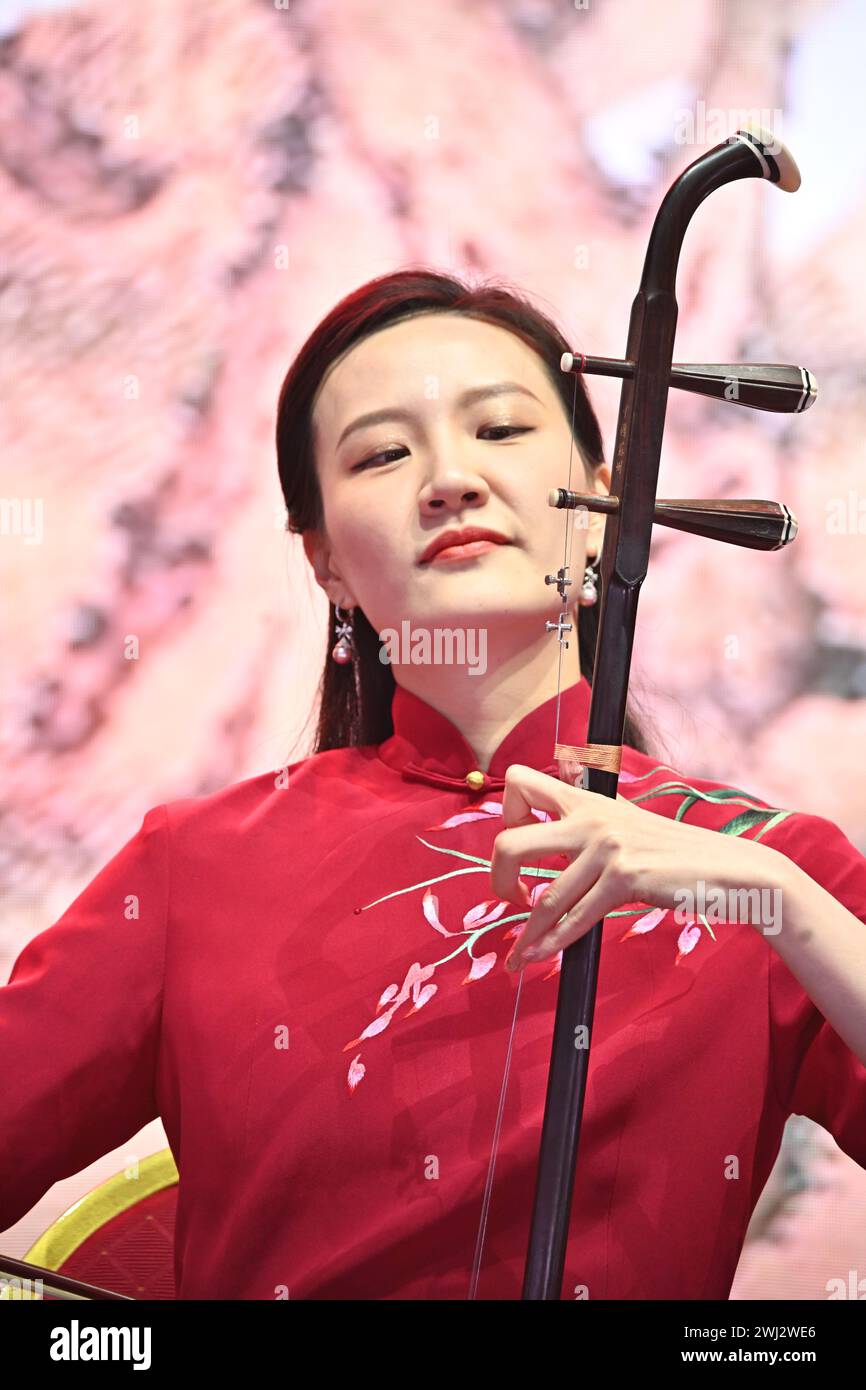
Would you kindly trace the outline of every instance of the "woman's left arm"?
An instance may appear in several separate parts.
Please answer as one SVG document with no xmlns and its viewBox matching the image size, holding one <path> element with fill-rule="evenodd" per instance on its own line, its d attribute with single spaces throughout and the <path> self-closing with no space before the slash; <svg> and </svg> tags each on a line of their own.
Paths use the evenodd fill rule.
<svg viewBox="0 0 866 1390">
<path fill-rule="evenodd" d="M 530 906 L 530 896 L 519 876 L 523 865 L 557 853 L 570 862 L 532 904 L 528 920 L 506 963 L 509 970 L 521 969 L 526 962 L 547 960 L 585 934 L 609 912 L 627 902 L 675 909 L 702 883 L 707 895 L 741 904 L 757 888 L 759 904 L 771 892 L 782 911 L 774 910 L 771 923 L 747 919 L 784 961 L 826 1020 L 862 1063 L 866 1066 L 866 925 L 785 854 L 765 844 L 648 812 L 619 796 L 613 800 L 516 763 L 506 773 L 503 801 L 503 829 L 496 837 L 491 863 L 492 889 L 505 900 Z M 543 809 L 556 818 L 540 823 L 531 808 Z"/>
</svg>

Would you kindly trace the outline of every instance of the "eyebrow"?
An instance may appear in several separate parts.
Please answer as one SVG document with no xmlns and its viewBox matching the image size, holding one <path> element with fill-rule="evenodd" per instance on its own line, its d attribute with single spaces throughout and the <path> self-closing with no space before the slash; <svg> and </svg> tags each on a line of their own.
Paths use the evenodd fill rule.
<svg viewBox="0 0 866 1390">
<path fill-rule="evenodd" d="M 520 394 L 528 396 L 541 403 L 539 398 L 527 388 L 514 381 L 501 382 L 466 390 L 457 399 L 457 408 L 464 408 L 480 400 L 507 394 Z M 388 420 L 398 420 L 410 423 L 416 418 L 412 411 L 395 407 L 386 407 L 360 416 L 344 429 L 337 442 L 338 449 L 350 433 L 367 426 L 381 423 Z"/>
</svg>

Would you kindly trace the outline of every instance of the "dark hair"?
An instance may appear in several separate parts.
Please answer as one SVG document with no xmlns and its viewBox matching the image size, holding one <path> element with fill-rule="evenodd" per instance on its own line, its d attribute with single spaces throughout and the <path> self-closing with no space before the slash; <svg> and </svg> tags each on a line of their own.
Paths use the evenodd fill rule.
<svg viewBox="0 0 866 1390">
<path fill-rule="evenodd" d="M 488 280 L 475 286 L 425 268 L 400 270 L 372 279 L 342 299 L 315 328 L 296 356 L 282 384 L 278 398 L 276 440 L 279 476 L 288 515 L 287 529 L 296 534 L 323 527 L 324 512 L 314 452 L 312 417 L 315 396 L 329 366 L 351 347 L 381 328 L 420 313 L 447 312 L 463 314 L 508 329 L 536 352 L 563 404 L 585 469 L 595 469 L 605 463 L 600 429 L 582 379 L 559 371 L 559 358 L 570 346 L 553 321 L 518 292 Z M 314 752 L 340 747 L 378 744 L 393 733 L 391 705 L 396 683 L 390 664 L 380 661 L 381 639 L 358 606 L 352 616 L 356 661 L 340 666 L 329 655 L 336 638 L 336 612 L 331 603 L 325 663 L 319 687 L 321 702 Z M 591 686 L 598 625 L 598 605 L 580 607 L 578 629 L 580 670 Z M 640 724 L 627 711 L 623 741 L 642 752 L 649 752 Z"/>
</svg>

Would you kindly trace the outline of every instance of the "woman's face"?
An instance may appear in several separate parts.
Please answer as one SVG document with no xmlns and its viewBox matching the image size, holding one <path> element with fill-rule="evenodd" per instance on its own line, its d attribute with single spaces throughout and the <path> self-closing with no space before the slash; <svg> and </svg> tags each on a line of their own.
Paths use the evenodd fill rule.
<svg viewBox="0 0 866 1390">
<path fill-rule="evenodd" d="M 573 605 L 582 578 L 588 535 L 590 556 L 598 552 L 603 518 L 592 513 L 590 531 L 547 503 L 549 489 L 567 484 L 571 431 L 563 407 L 536 354 L 508 330 L 456 313 L 425 313 L 382 329 L 353 347 L 333 365 L 320 388 L 313 410 L 314 448 L 324 507 L 324 531 L 304 534 L 305 550 L 331 600 L 346 608 L 358 606 L 378 633 L 409 620 L 414 628 L 475 624 L 483 617 L 492 633 L 505 622 L 514 633 L 562 610 L 555 586 L 544 582 L 564 561 L 564 526 L 574 526 L 570 547 Z M 432 540 L 448 528 L 487 527 L 508 539 L 476 555 L 425 561 L 422 556 Z M 575 445 L 570 485 L 577 491 L 589 486 Z M 593 488 L 606 492 L 610 475 L 605 467 Z"/>
</svg>

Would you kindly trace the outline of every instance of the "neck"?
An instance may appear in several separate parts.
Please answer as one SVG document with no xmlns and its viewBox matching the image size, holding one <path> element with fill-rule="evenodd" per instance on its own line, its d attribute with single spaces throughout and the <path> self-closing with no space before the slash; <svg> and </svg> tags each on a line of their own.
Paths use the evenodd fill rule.
<svg viewBox="0 0 866 1390">
<path fill-rule="evenodd" d="M 555 633 L 544 630 L 529 642 L 521 645 L 513 628 L 501 634 L 488 630 L 486 661 L 473 667 L 425 661 L 418 664 L 391 662 L 396 683 L 431 706 L 452 722 L 475 752 L 479 770 L 487 771 L 494 752 L 511 730 L 530 711 L 581 679 L 576 608 L 571 615 L 573 629 L 567 634 L 568 648 L 563 648 L 560 670 L 560 646 Z"/>
</svg>

